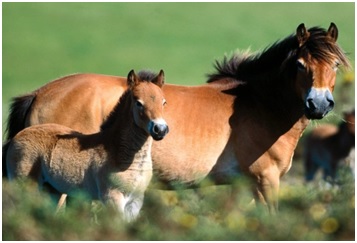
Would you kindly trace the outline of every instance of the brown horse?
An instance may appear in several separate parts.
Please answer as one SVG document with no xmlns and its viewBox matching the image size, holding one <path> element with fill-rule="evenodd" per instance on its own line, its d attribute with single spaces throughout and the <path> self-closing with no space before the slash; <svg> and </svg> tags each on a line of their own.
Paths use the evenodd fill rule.
<svg viewBox="0 0 357 243">
<path fill-rule="evenodd" d="M 334 183 L 336 179 L 336 175 L 339 163 L 348 156 L 351 150 L 355 145 L 355 114 L 354 110 L 344 114 L 345 121 L 342 122 L 337 126 L 330 124 L 321 125 L 313 130 L 306 139 L 304 155 L 305 175 L 306 181 L 312 181 L 319 167 L 323 169 L 323 179 L 330 182 Z"/>
<path fill-rule="evenodd" d="M 130 221 L 136 218 L 143 204 L 144 193 L 152 177 L 152 165 L 151 154 L 152 138 L 159 140 L 163 139 L 168 132 L 168 127 L 163 117 L 163 108 L 166 103 L 161 88 L 164 82 L 163 70 L 158 76 L 147 79 L 149 73 L 139 73 L 139 77 L 132 70 L 128 75 L 128 88 L 121 97 L 117 105 L 101 127 L 101 131 L 95 134 L 85 135 L 59 124 L 43 124 L 31 126 L 18 133 L 9 143 L 7 153 L 6 162 L 9 178 L 30 177 L 37 181 L 40 187 L 47 183 L 59 192 L 74 196 L 78 190 L 85 191 L 91 199 L 98 199 L 111 204 L 122 214 L 125 220 Z"/>
<path fill-rule="evenodd" d="M 337 45 L 338 29 L 332 22 L 327 31 L 318 27 L 307 29 L 301 23 L 297 28 L 295 34 L 275 43 L 259 54 L 236 54 L 216 64 L 217 71 L 209 76 L 208 84 L 193 87 L 174 85 L 164 85 L 163 90 L 169 105 L 165 111 L 165 118 L 171 129 L 170 134 L 162 141 L 153 143 L 152 157 L 155 177 L 168 185 L 182 184 L 196 187 L 204 178 L 211 178 L 216 184 L 230 183 L 237 176 L 243 173 L 252 178 L 254 182 L 253 186 L 255 194 L 260 201 L 268 204 L 270 209 L 276 209 L 280 178 L 289 170 L 294 150 L 301 135 L 311 119 L 321 119 L 333 108 L 334 102 L 332 94 L 338 65 L 349 66 L 349 62 L 341 48 Z M 10 138 L 24 127 L 39 123 L 52 122 L 60 123 L 84 132 L 93 132 L 98 130 L 101 123 L 106 117 L 120 94 L 126 87 L 124 78 L 92 74 L 77 74 L 54 81 L 26 96 L 15 98 L 11 109 L 8 126 L 8 133 Z"/>
</svg>

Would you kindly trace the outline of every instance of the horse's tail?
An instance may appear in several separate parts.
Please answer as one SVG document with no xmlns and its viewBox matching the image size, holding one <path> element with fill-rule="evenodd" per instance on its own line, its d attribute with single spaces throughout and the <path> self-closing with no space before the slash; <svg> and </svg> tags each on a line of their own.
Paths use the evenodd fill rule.
<svg viewBox="0 0 357 243">
<path fill-rule="evenodd" d="M 36 96 L 35 92 L 30 94 L 25 94 L 27 95 L 20 96 L 13 98 L 10 107 L 9 115 L 5 131 L 7 135 L 7 140 L 9 140 L 13 138 L 17 133 L 25 128 L 25 124 L 26 118 Z"/>
<path fill-rule="evenodd" d="M 36 97 L 36 93 L 33 93 L 13 98 L 10 105 L 9 115 L 6 126 L 5 130 L 6 136 L 6 142 L 3 146 L 2 163 L 2 167 L 3 177 L 7 177 L 6 162 L 6 157 L 7 149 L 9 145 L 9 141 L 19 132 L 25 128 L 25 124 L 26 118 L 34 101 Z"/>
</svg>

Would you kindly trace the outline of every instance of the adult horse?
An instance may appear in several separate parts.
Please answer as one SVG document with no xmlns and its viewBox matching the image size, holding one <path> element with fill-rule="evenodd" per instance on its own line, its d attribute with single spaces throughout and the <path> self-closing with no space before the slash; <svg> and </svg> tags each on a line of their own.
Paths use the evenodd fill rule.
<svg viewBox="0 0 357 243">
<path fill-rule="evenodd" d="M 307 29 L 303 23 L 298 26 L 295 34 L 275 43 L 259 54 L 237 54 L 216 63 L 217 72 L 209 76 L 208 84 L 192 87 L 166 84 L 163 89 L 168 105 L 165 112 L 165 118 L 171 130 L 165 140 L 153 143 L 152 157 L 155 176 L 168 185 L 178 183 L 194 186 L 207 177 L 211 178 L 217 184 L 230 183 L 232 178 L 243 172 L 255 180 L 253 187 L 257 199 L 268 204 L 270 209 L 276 209 L 280 177 L 289 170 L 294 150 L 301 135 L 311 119 L 321 119 L 334 107 L 332 92 L 335 84 L 336 71 L 339 64 L 349 67 L 349 62 L 341 48 L 337 45 L 338 29 L 332 22 L 327 31 L 318 27 Z M 125 78 L 93 74 L 76 74 L 56 80 L 25 96 L 15 98 L 11 107 L 8 128 L 8 133 L 10 138 L 23 128 L 34 124 L 50 122 L 60 123 L 83 132 L 96 132 L 118 98 L 126 88 Z M 64 115 L 64 108 L 69 115 Z"/>
<path fill-rule="evenodd" d="M 6 160 L 6 164 L 10 179 L 20 177 L 30 177 L 36 181 L 41 188 L 47 183 L 59 192 L 75 196 L 78 191 L 84 191 L 92 199 L 99 199 L 112 205 L 123 217 L 127 221 L 133 221 L 138 215 L 143 203 L 144 193 L 152 177 L 152 168 L 151 149 L 153 139 L 160 140 L 166 136 L 168 128 L 163 116 L 163 108 L 166 103 L 161 88 L 164 83 L 164 75 L 162 70 L 157 76 L 147 73 L 140 72 L 138 77 L 133 70 L 128 75 L 128 89 L 121 97 L 113 111 L 101 127 L 101 132 L 85 135 L 60 124 L 42 124 L 29 127 L 21 131 L 9 142 Z"/>
</svg>

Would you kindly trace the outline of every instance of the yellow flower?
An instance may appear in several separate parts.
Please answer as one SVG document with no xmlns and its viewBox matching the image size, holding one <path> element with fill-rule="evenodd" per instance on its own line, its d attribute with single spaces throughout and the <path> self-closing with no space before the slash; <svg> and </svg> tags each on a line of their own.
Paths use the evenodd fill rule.
<svg viewBox="0 0 357 243">
<path fill-rule="evenodd" d="M 339 227 L 339 225 L 338 221 L 334 218 L 331 217 L 326 219 L 321 223 L 321 229 L 324 233 L 329 234 L 334 233 Z"/>
</svg>

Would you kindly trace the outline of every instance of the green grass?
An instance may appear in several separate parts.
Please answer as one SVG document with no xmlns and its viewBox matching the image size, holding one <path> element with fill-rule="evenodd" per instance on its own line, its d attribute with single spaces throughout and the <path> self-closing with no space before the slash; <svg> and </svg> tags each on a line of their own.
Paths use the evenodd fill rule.
<svg viewBox="0 0 357 243">
<path fill-rule="evenodd" d="M 348 54 L 353 64 L 355 56 L 355 3 L 2 3 L 3 44 L 2 91 L 2 124 L 7 118 L 10 98 L 33 90 L 58 77 L 79 72 L 101 73 L 125 76 L 132 69 L 138 70 L 148 68 L 154 70 L 164 69 L 168 83 L 191 85 L 204 83 L 206 74 L 213 71 L 212 62 L 238 49 L 261 50 L 268 45 L 295 32 L 296 27 L 303 22 L 308 27 L 318 25 L 327 29 L 331 21 L 337 24 L 339 31 L 339 43 Z M 303 185 L 301 162 L 295 160 L 291 170 L 282 180 L 280 200 L 280 212 L 277 217 L 249 207 L 250 196 L 243 182 L 239 193 L 230 198 L 230 187 L 224 186 L 203 188 L 197 192 L 190 190 L 176 192 L 148 191 L 140 220 L 131 225 L 125 225 L 110 211 L 99 205 L 95 207 L 80 203 L 75 204 L 64 213 L 54 216 L 54 207 L 47 196 L 40 194 L 32 187 L 25 187 L 3 181 L 3 198 L 2 231 L 4 240 L 337 240 L 354 239 L 355 226 L 354 215 L 354 184 L 348 180 L 341 189 L 321 189 L 317 186 L 307 187 Z M 341 73 L 337 80 L 335 95 L 337 105 L 334 114 L 320 122 L 337 122 L 344 107 L 354 103 L 354 85 L 342 85 L 345 74 Z M 349 102 L 339 102 L 347 94 Z"/>
<path fill-rule="evenodd" d="M 331 22 L 335 22 L 339 29 L 339 43 L 349 54 L 354 61 L 354 3 L 2 3 L 3 9 L 3 64 L 2 85 L 3 121 L 7 118 L 9 101 L 11 97 L 31 91 L 58 77 L 74 73 L 83 72 L 101 73 L 125 76 L 132 68 L 137 70 L 147 68 L 154 70 L 164 69 L 168 83 L 193 85 L 205 82 L 205 75 L 213 70 L 212 65 L 215 59 L 221 59 L 224 54 L 229 54 L 236 50 L 249 48 L 253 51 L 261 50 L 268 45 L 295 32 L 296 27 L 303 22 L 309 27 L 317 25 L 327 28 Z"/>
<path fill-rule="evenodd" d="M 231 193 L 231 188 L 227 186 L 206 187 L 196 191 L 191 190 L 171 191 L 148 190 L 146 194 L 145 203 L 138 220 L 131 224 L 124 224 L 114 212 L 98 203 L 93 206 L 86 204 L 79 200 L 74 202 L 65 211 L 55 215 L 54 206 L 46 194 L 41 194 L 35 187 L 13 184 L 4 181 L 3 186 L 3 240 L 353 240 L 355 232 L 355 209 L 354 182 L 348 178 L 340 188 L 321 189 L 317 184 L 307 186 L 297 183 L 290 185 L 283 182 L 280 198 L 280 212 L 276 215 L 271 215 L 263 208 L 257 208 L 249 205 L 251 197 L 244 182 L 239 180 L 238 189 L 239 193 Z"/>
</svg>

